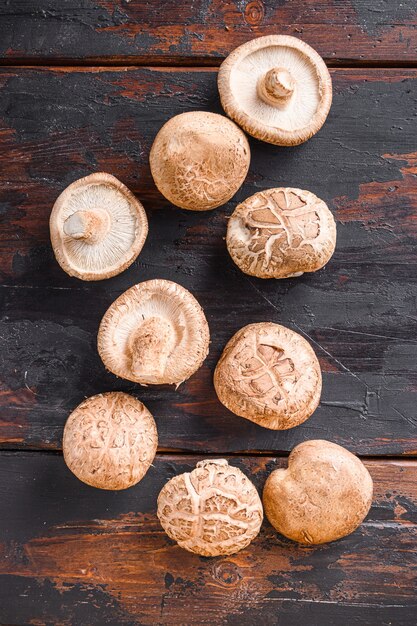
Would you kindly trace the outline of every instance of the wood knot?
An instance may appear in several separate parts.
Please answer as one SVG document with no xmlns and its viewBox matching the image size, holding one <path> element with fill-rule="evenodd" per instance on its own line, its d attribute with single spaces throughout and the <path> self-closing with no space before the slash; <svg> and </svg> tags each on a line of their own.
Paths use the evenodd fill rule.
<svg viewBox="0 0 417 626">
<path fill-rule="evenodd" d="M 243 578 L 237 565 L 230 561 L 224 561 L 215 565 L 213 571 L 213 578 L 223 586 L 228 587 L 236 586 L 240 581 Z"/>
<path fill-rule="evenodd" d="M 263 3 L 259 0 L 253 0 L 247 4 L 245 8 L 244 15 L 245 20 L 250 27 L 256 27 L 262 24 L 265 15 L 265 11 Z"/>
</svg>

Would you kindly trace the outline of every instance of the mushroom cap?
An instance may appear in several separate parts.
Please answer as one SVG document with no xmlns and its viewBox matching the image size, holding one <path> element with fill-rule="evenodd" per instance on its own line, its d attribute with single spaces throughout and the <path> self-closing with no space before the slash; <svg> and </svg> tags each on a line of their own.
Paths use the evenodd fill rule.
<svg viewBox="0 0 417 626">
<path fill-rule="evenodd" d="M 270 35 L 251 40 L 235 49 L 221 65 L 218 76 L 218 85 L 222 106 L 227 114 L 252 136 L 269 143 L 285 146 L 293 146 L 303 143 L 315 134 L 323 125 L 330 109 L 332 98 L 332 86 L 330 74 L 323 60 L 316 51 L 307 44 L 295 37 L 278 35 Z"/>
<path fill-rule="evenodd" d="M 267 518 L 278 532 L 295 541 L 305 544 L 318 544 L 336 540 L 353 532 L 361 523 L 366 516 L 372 503 L 373 487 L 372 479 L 367 469 L 357 457 L 343 447 L 324 440 L 311 440 L 300 444 L 293 449 L 288 460 L 288 469 L 278 469 L 272 472 L 266 481 L 263 494 L 263 501 Z"/>
<path fill-rule="evenodd" d="M 148 223 L 144 208 L 128 188 L 115 177 L 106 173 L 96 173 L 80 179 L 71 184 L 60 194 L 55 203 L 50 218 L 50 235 L 55 256 L 62 269 L 70 275 L 88 281 L 105 279 L 117 275 L 131 265 L 141 251 L 148 233 Z"/>
<path fill-rule="evenodd" d="M 248 325 L 239 330 L 228 342 L 215 369 L 214 384 L 219 400 L 233 413 L 272 430 L 285 430 L 296 426 L 307 420 L 317 407 L 320 400 L 322 381 L 320 366 L 316 356 L 310 344 L 299 334 L 283 326 L 269 322 L 263 322 Z"/>
<path fill-rule="evenodd" d="M 83 482 L 93 487 L 110 490 L 118 490 L 127 488 L 139 482 L 147 472 L 156 454 L 158 439 L 156 425 L 153 417 L 146 407 L 137 399 L 125 393 L 119 392 L 109 392 L 89 397 L 77 406 L 68 418 L 64 429 L 63 442 L 64 459 L 69 469 Z"/>
<path fill-rule="evenodd" d="M 108 309 L 101 322 L 98 335 L 98 350 L 105 367 L 116 375 L 143 385 L 154 384 L 179 384 L 190 377 L 201 365 L 207 356 L 209 348 L 209 329 L 203 310 L 192 294 L 182 286 L 168 280 L 154 279 L 135 285 L 122 294 Z"/>
<path fill-rule="evenodd" d="M 176 541 L 180 547 L 203 556 L 216 556 L 233 554 L 246 547 L 258 535 L 263 519 L 263 510 L 261 501 L 256 488 L 240 469 L 229 465 L 225 459 L 212 459 L 199 462 L 194 470 L 174 477 L 165 484 L 158 497 L 157 515 L 163 528 L 170 538 Z"/>
<path fill-rule="evenodd" d="M 275 188 L 256 193 L 237 206 L 228 223 L 227 236 L 227 247 L 233 260 L 244 273 L 262 278 L 286 278 L 306 272 L 313 272 L 323 267 L 332 256 L 336 243 L 336 226 L 332 214 L 325 203 L 311 192 L 295 188 Z"/>
<path fill-rule="evenodd" d="M 150 152 L 150 168 L 156 185 L 160 192 L 173 204 L 184 209 L 201 211 L 213 209 L 227 202 L 237 191 L 246 177 L 250 161 L 250 149 L 246 137 L 239 127 L 222 115 L 206 112 L 199 111 L 184 113 L 171 118 L 158 132 Z"/>
</svg>

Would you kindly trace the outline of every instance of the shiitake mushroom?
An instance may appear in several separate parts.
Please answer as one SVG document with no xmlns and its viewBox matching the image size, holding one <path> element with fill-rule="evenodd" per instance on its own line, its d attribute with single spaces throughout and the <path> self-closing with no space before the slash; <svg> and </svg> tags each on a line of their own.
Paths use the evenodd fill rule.
<svg viewBox="0 0 417 626">
<path fill-rule="evenodd" d="M 148 224 L 146 214 L 142 205 L 129 189 L 115 177 L 106 173 L 96 173 L 76 181 L 67 187 L 56 200 L 50 216 L 50 235 L 55 256 L 62 269 L 70 275 L 87 281 L 102 280 L 117 275 L 131 265 L 142 249 L 148 233 Z"/>
<path fill-rule="evenodd" d="M 168 536 L 177 542 L 180 547 L 203 556 L 216 556 L 233 554 L 246 547 L 258 535 L 263 519 L 262 504 L 256 488 L 240 469 L 230 465 L 223 459 L 209 459 L 198 462 L 194 470 L 175 476 L 166 483 L 159 494 L 157 514 L 161 524 Z"/>
<path fill-rule="evenodd" d="M 322 384 L 321 369 L 317 358 L 310 344 L 299 334 L 283 326 L 269 322 L 249 324 L 237 332 L 227 343 L 216 367 L 214 375 L 214 386 L 219 399 L 230 411 L 269 429 L 278 430 L 288 429 L 300 424 L 309 418 L 319 404 Z"/>
<path fill-rule="evenodd" d="M 332 84 L 330 74 L 323 60 L 312 47 L 295 37 L 283 35 L 270 35 L 250 40 L 237 48 L 223 61 L 218 74 L 218 86 L 222 105 L 226 113 L 249 134 L 263 141 L 282 146 L 293 146 L 301 144 L 317 133 L 324 123 L 329 112 L 332 100 Z"/>
<path fill-rule="evenodd" d="M 233 260 L 240 269 L 247 274 L 263 278 L 287 278 L 301 275 L 305 272 L 315 272 L 326 264 L 333 254 L 336 243 L 336 226 L 332 214 L 325 203 L 311 192 L 295 188 L 284 188 L 280 187 L 266 190 L 256 193 L 237 206 L 228 223 L 226 243 L 228 250 Z"/>
<path fill-rule="evenodd" d="M 336 540 L 353 532 L 362 522 L 368 513 L 372 502 L 373 488 L 372 478 L 361 460 L 344 448 L 334 443 L 323 440 L 311 440 L 302 443 L 295 447 L 288 458 L 288 469 L 275 469 L 267 479 L 263 492 L 263 502 L 267 519 L 278 532 L 295 541 L 305 544 L 320 544 Z"/>
<path fill-rule="evenodd" d="M 105 366 L 116 375 L 143 385 L 156 384 L 180 384 L 191 376 L 201 365 L 207 356 L 209 347 L 209 329 L 203 310 L 192 294 L 179 284 L 164 279 L 154 279 L 135 285 L 122 294 L 109 308 L 101 322 L 98 334 L 98 352 Z"/>
<path fill-rule="evenodd" d="M 100 489 L 117 490 L 128 488 L 139 482 L 147 472 L 156 454 L 158 439 L 156 425 L 152 414 L 139 400 L 128 394 L 120 392 L 108 392 L 87 398 L 72 411 L 65 425 L 63 439 L 63 451 L 64 459 L 68 467 L 80 480 L 89 485 Z"/>
<path fill-rule="evenodd" d="M 250 164 L 250 149 L 246 137 L 239 127 L 225 116 L 201 111 L 183 113 L 172 118 L 161 128 L 154 141 L 150 154 L 150 167 L 157 189 L 173 204 L 184 209 L 199 211 L 214 209 L 230 200 L 240 187 L 245 179 Z"/>
</svg>

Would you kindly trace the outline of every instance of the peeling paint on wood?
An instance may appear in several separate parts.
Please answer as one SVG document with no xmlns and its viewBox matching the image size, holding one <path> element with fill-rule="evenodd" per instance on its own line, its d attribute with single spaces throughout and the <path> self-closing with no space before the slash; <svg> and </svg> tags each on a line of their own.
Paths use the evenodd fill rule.
<svg viewBox="0 0 417 626">
<path fill-rule="evenodd" d="M 279 0 L 199 0 L 182 4 L 180 11 L 177 0 L 134 2 L 107 0 L 61 0 L 58 4 L 52 0 L 21 0 L 17 3 L 4 0 L 0 4 L 0 16 L 2 27 L 0 54 L 5 62 L 27 61 L 40 63 L 55 62 L 146 63 L 160 63 L 217 64 L 235 47 L 254 37 L 269 34 L 284 34 L 298 36 L 315 47 L 321 55 L 331 62 L 346 60 L 355 62 L 386 61 L 401 63 L 415 62 L 417 58 L 416 25 L 417 8 L 414 0 L 395 2 L 388 0 L 321 0 L 294 0 L 290 2 Z"/>
<path fill-rule="evenodd" d="M 146 476 L 137 486 L 122 492 L 95 490 L 79 482 L 67 469 L 61 456 L 42 453 L 4 453 L 0 453 L 0 471 L 7 479 L 1 487 L 0 531 L 2 538 L 0 569 L 0 623 L 107 624 L 175 625 L 192 624 L 255 624 L 261 615 L 265 624 L 299 624 L 301 620 L 327 624 L 352 622 L 356 624 L 413 624 L 409 619 L 416 607 L 415 596 L 417 521 L 417 464 L 409 461 L 388 462 L 376 460 L 366 462 L 375 484 L 374 504 L 364 524 L 352 535 L 334 543 L 315 547 L 300 546 L 278 535 L 267 522 L 250 547 L 231 557 L 205 558 L 181 550 L 162 531 L 155 514 L 157 493 L 169 478 L 194 467 L 198 457 L 159 456 Z M 261 490 L 266 477 L 274 468 L 285 466 L 286 461 L 281 459 L 247 457 L 243 459 L 232 457 L 229 462 L 239 466 Z"/>
<path fill-rule="evenodd" d="M 333 440 L 362 455 L 417 455 L 417 289 L 416 280 L 417 70 L 381 68 L 417 64 L 416 1 L 362 0 L 194 0 L 190 3 L 118 0 L 0 0 L 0 65 L 40 65 L 36 69 L 4 67 L 0 72 L 0 447 L 20 450 L 0 451 L 0 623 L 109 626 L 167 625 L 294 626 L 301 623 L 415 626 L 417 471 L 416 460 L 377 458 L 365 460 L 375 482 L 374 504 L 366 521 L 351 537 L 317 548 L 298 546 L 276 534 L 266 521 L 252 547 L 230 558 L 204 559 L 180 550 L 162 531 L 155 514 L 157 493 L 174 474 L 191 469 L 203 454 L 240 453 L 228 460 L 246 472 L 260 490 L 269 472 L 287 462 L 282 458 L 259 456 L 259 452 L 286 453 L 302 440 L 319 437 Z M 245 185 L 226 206 L 203 215 L 174 209 L 157 193 L 150 176 L 147 155 L 156 132 L 171 115 L 192 109 L 221 112 L 214 68 L 235 47 L 251 38 L 272 33 L 295 35 L 314 46 L 330 65 L 370 66 L 374 69 L 333 69 L 334 104 L 324 128 L 309 143 L 283 150 L 251 139 L 252 163 Z M 207 313 L 213 339 L 209 357 L 199 372 L 178 389 L 141 388 L 105 372 L 95 347 L 98 322 L 110 303 L 132 284 L 155 276 L 175 280 L 194 292 Z M 274 433 L 232 415 L 215 399 L 212 371 L 226 341 L 243 324 L 266 320 L 284 323 L 305 336 L 317 352 L 325 378 L 321 406 L 309 421 L 292 431 Z M 264 188 L 277 185 L 304 186 L 326 200 L 338 222 L 338 247 L 328 266 L 316 274 L 286 281 L 264 281 L 244 276 L 231 262 L 223 240 L 229 215 L 240 200 Z M 100 169 L 115 174 L 143 200 L 150 220 L 150 235 L 142 254 L 128 272 L 103 283 L 87 284 L 65 275 L 54 261 L 49 241 L 48 218 L 54 199 L 71 181 Z M 107 492 L 83 486 L 67 469 L 60 454 L 62 427 L 69 412 L 88 394 L 119 389 L 138 395 L 156 415 L 162 451 L 183 451 L 180 455 L 160 454 L 142 482 L 126 492 Z M 122 66 L 118 69 L 88 68 L 88 64 Z M 153 69 L 128 67 L 137 64 L 152 64 Z"/>
</svg>

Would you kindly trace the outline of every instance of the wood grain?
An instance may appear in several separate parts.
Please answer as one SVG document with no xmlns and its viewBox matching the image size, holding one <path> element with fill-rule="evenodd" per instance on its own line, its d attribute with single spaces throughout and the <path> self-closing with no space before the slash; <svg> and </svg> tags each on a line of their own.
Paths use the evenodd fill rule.
<svg viewBox="0 0 417 626">
<path fill-rule="evenodd" d="M 168 479 L 195 466 L 197 457 L 159 456 L 146 476 L 136 487 L 120 492 L 95 490 L 79 482 L 67 469 L 61 456 L 48 453 L 2 453 L 0 457 L 0 474 L 6 478 L 1 487 L 0 533 L 2 538 L 0 566 L 0 622 L 68 625 L 147 624 L 255 624 L 260 615 L 264 624 L 292 625 L 308 619 L 309 623 L 412 624 L 411 616 L 417 607 L 415 594 L 417 522 L 417 463 L 410 461 L 383 462 L 374 460 L 366 463 L 375 483 L 374 504 L 364 524 L 352 535 L 336 542 L 318 547 L 302 547 L 278 535 L 265 520 L 260 534 L 248 548 L 233 556 L 213 559 L 200 557 L 183 551 L 164 534 L 155 515 L 157 494 Z M 254 482 L 261 492 L 266 476 L 276 467 L 285 465 L 285 459 L 253 458 L 230 458 L 229 462 L 239 466 Z"/>
<path fill-rule="evenodd" d="M 2 215 L 0 242 L 2 315 L 0 325 L 3 348 L 1 352 L 0 438 L 5 446 L 60 449 L 63 424 L 70 411 L 85 397 L 109 389 L 134 393 L 151 409 L 158 423 L 161 449 L 222 453 L 249 450 L 288 451 L 297 443 L 308 438 L 328 438 L 362 454 L 411 454 L 417 452 L 416 266 L 417 72 L 413 70 L 333 70 L 334 102 L 329 118 L 319 135 L 298 148 L 279 148 L 251 140 L 251 170 L 243 187 L 224 208 L 201 214 L 174 209 L 157 193 L 150 176 L 147 155 L 156 132 L 169 117 L 184 110 L 220 110 L 214 71 L 24 69 L 3 69 L 0 73 L 0 199 Z M 96 351 L 96 334 L 100 319 L 113 300 L 132 284 L 155 277 L 175 280 L 192 291 L 206 311 L 212 337 L 209 357 L 197 374 L 178 388 L 142 388 L 106 373 Z M 215 399 L 211 374 L 227 340 L 243 325 L 258 321 L 275 321 L 293 328 L 311 342 L 320 360 L 325 378 L 321 405 L 311 419 L 296 429 L 275 433 L 232 415 Z M 337 252 L 324 270 L 297 279 L 266 281 L 244 276 L 229 258 L 224 241 L 227 219 L 237 202 L 261 189 L 281 185 L 307 187 L 330 204 L 338 223 Z M 111 172 L 131 188 L 145 204 L 150 224 L 150 235 L 136 263 L 117 278 L 90 284 L 68 277 L 55 262 L 49 242 L 48 219 L 53 202 L 63 188 L 78 177 L 100 170 Z"/>
<path fill-rule="evenodd" d="M 294 35 L 311 44 L 330 62 L 350 62 L 371 63 L 375 61 L 406 64 L 417 62 L 416 14 L 417 8 L 414 0 L 398 2 L 359 0 L 267 0 L 197 0 L 179 5 L 176 0 L 138 2 L 107 0 L 23 0 L 16 2 L 1 0 L 0 13 L 2 33 L 0 44 L 0 58 L 7 63 L 61 63 L 65 62 L 110 64 L 119 63 L 156 63 L 218 64 L 234 47 L 257 36 L 276 33 Z"/>
</svg>

